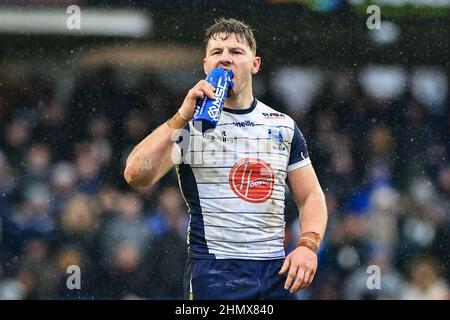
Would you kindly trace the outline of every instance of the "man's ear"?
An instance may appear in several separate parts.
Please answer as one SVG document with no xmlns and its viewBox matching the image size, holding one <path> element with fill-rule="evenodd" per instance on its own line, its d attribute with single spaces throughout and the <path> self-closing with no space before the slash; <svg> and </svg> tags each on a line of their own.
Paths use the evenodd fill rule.
<svg viewBox="0 0 450 320">
<path fill-rule="evenodd" d="M 203 61 L 203 67 L 205 75 L 209 74 L 206 72 L 206 58 L 204 58 Z"/>
<path fill-rule="evenodd" d="M 257 56 L 256 55 L 253 59 L 253 61 L 251 71 L 252 75 L 257 74 L 260 69 L 261 64 L 262 62 L 261 58 Z"/>
</svg>

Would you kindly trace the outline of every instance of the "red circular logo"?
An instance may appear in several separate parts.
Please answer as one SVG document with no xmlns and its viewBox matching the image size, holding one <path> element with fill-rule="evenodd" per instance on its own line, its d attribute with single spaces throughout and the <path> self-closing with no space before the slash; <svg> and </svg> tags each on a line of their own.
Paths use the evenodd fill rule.
<svg viewBox="0 0 450 320">
<path fill-rule="evenodd" d="M 262 203 L 268 200 L 272 196 L 274 185 L 274 173 L 271 165 L 263 160 L 255 158 L 245 158 L 238 161 L 231 169 L 229 176 L 229 181 L 231 188 L 235 194 L 245 201 L 253 203 Z"/>
</svg>

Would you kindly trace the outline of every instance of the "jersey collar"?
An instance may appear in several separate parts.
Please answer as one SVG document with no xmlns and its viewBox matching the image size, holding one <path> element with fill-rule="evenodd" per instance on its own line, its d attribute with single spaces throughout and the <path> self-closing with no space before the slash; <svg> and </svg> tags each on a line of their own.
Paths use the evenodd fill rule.
<svg viewBox="0 0 450 320">
<path fill-rule="evenodd" d="M 224 111 L 235 114 L 244 114 L 251 113 L 255 108 L 257 104 L 257 100 L 255 97 L 250 107 L 246 109 L 237 109 L 225 108 L 224 106 L 223 111 Z"/>
</svg>

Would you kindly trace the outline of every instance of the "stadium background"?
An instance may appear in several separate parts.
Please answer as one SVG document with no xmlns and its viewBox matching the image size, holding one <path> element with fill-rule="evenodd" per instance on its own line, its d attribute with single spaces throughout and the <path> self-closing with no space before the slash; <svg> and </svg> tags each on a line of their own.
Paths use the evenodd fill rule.
<svg viewBox="0 0 450 320">
<path fill-rule="evenodd" d="M 136 191 L 126 185 L 123 178 L 124 162 L 131 148 L 178 109 L 186 91 L 202 77 L 203 31 L 218 16 L 240 18 L 253 25 L 263 69 L 254 79 L 255 97 L 295 118 L 307 139 L 310 155 L 327 197 L 329 225 L 319 256 L 319 270 L 311 287 L 298 295 L 301 299 L 442 299 L 450 296 L 450 109 L 448 96 L 450 1 L 429 1 L 428 4 L 407 5 L 404 1 L 0 1 L 0 299 L 181 299 L 181 282 L 186 255 L 185 235 L 188 216 L 173 171 L 153 187 Z M 298 236 L 298 214 L 287 189 L 286 220 L 286 249 L 291 250 Z M 382 30 L 369 30 L 366 25 L 368 4 L 378 4 L 381 8 Z M 66 287 L 67 265 L 80 265 L 82 290 L 70 290 Z M 65 24 L 69 4 L 81 7 L 81 30 L 69 30 Z M 381 270 L 381 289 L 370 290 L 367 286 L 367 267 L 377 265 Z M 126 18 L 119 20 L 95 19 L 95 15 L 117 12 Z M 106 23 L 88 26 L 88 12 L 94 8 L 106 9 L 94 14 L 94 20 Z M 63 16 L 60 24 L 51 24 L 50 17 Z M 34 13 L 48 19 L 35 20 L 26 14 Z"/>
</svg>

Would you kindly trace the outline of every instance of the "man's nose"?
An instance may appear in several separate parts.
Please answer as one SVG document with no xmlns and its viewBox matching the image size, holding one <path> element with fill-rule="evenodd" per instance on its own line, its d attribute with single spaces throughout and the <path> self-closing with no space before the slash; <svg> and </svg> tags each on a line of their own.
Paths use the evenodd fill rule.
<svg viewBox="0 0 450 320">
<path fill-rule="evenodd" d="M 232 64 L 232 59 L 230 54 L 227 50 L 223 50 L 221 54 L 220 59 L 219 61 L 222 66 L 228 66 Z"/>
</svg>

